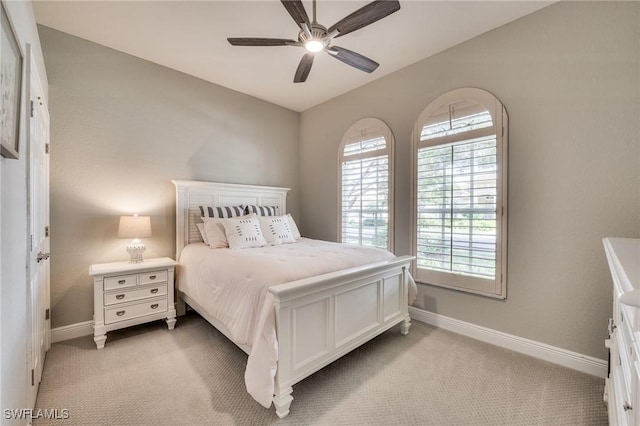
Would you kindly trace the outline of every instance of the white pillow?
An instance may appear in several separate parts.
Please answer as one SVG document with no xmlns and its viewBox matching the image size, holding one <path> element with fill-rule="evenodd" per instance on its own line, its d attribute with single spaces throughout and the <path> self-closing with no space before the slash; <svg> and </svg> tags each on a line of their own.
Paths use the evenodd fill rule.
<svg viewBox="0 0 640 426">
<path fill-rule="evenodd" d="M 228 248 L 229 246 L 223 223 L 225 219 L 210 217 L 201 217 L 204 222 L 203 226 L 206 237 L 205 241 L 209 246 L 211 248 Z M 255 217 L 255 214 L 237 217 L 240 219 Z"/>
<path fill-rule="evenodd" d="M 247 218 L 241 218 L 223 219 L 222 224 L 224 228 L 229 247 L 232 249 L 240 249 L 256 247 L 261 247 L 268 244 L 267 243 L 260 229 L 260 223 L 258 219 L 254 217 Z"/>
<path fill-rule="evenodd" d="M 200 233 L 202 239 L 205 244 L 208 244 L 208 240 L 206 234 L 203 223 L 198 223 L 196 225 Z"/>
<path fill-rule="evenodd" d="M 296 242 L 296 239 L 292 231 L 290 224 L 290 220 L 288 216 L 261 216 L 259 219 L 262 232 L 269 244 L 276 245 Z"/>
<path fill-rule="evenodd" d="M 207 240 L 206 241 L 210 248 L 228 248 L 228 242 L 226 237 L 224 228 L 222 224 L 222 219 L 210 218 L 206 218 L 209 220 L 205 220 L 203 225 Z"/>
<path fill-rule="evenodd" d="M 299 230 L 291 214 L 290 214 L 285 215 L 289 218 L 291 230 L 295 239 L 297 240 L 301 238 L 301 235 Z"/>
</svg>

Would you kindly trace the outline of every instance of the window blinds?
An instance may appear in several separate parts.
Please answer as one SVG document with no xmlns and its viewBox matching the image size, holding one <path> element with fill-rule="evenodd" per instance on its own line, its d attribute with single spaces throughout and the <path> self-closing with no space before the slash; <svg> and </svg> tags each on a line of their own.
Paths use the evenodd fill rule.
<svg viewBox="0 0 640 426">
<path fill-rule="evenodd" d="M 418 226 L 417 241 L 417 267 L 481 278 L 496 279 L 497 177 L 497 147 L 495 133 L 483 136 L 435 146 L 423 146 L 418 149 L 417 176 L 417 222 Z M 466 128 L 485 127 L 483 119 Z M 422 132 L 423 139 L 429 139 L 428 132 Z"/>
<path fill-rule="evenodd" d="M 376 137 L 345 145 L 341 163 L 341 199 L 342 243 L 348 243 L 388 249 L 389 211 L 389 158 L 387 145 L 384 137 Z"/>
</svg>

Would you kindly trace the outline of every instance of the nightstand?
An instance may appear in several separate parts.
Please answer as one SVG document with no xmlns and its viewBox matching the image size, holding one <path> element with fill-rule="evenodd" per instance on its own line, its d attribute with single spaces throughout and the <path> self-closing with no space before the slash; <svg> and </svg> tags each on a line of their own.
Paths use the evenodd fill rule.
<svg viewBox="0 0 640 426">
<path fill-rule="evenodd" d="M 94 340 L 98 349 L 103 348 L 107 337 L 107 332 L 159 319 L 165 319 L 170 330 L 174 328 L 176 321 L 176 312 L 174 302 L 174 273 L 177 262 L 169 258 L 148 259 L 138 263 L 122 262 L 95 264 L 90 266 L 89 273 L 94 279 Z"/>
</svg>

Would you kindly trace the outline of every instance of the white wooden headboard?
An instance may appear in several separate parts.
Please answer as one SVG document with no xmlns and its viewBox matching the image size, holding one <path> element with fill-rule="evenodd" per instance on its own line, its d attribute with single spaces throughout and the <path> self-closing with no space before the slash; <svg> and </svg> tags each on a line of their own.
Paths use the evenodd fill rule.
<svg viewBox="0 0 640 426">
<path fill-rule="evenodd" d="M 263 186 L 195 181 L 171 180 L 176 188 L 176 260 L 179 260 L 180 253 L 185 246 L 193 242 L 202 241 L 196 224 L 201 223 L 199 206 L 212 206 L 259 205 L 277 206 L 279 215 L 286 214 L 286 196 L 290 188 L 271 187 Z"/>
</svg>

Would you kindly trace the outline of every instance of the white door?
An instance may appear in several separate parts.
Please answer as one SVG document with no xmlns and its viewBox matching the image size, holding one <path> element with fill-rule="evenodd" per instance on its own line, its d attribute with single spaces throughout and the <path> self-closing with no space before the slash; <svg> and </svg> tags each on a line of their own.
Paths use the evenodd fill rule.
<svg viewBox="0 0 640 426">
<path fill-rule="evenodd" d="M 30 234 L 29 284 L 28 299 L 31 339 L 29 363 L 31 388 L 30 405 L 34 407 L 43 369 L 45 354 L 50 346 L 49 293 L 49 278 L 50 270 L 48 258 L 49 254 L 49 117 L 38 72 L 32 59 L 27 69 L 30 82 L 30 99 L 31 105 L 27 105 L 29 157 L 28 207 Z M 31 59 L 29 47 L 27 57 Z"/>
</svg>

